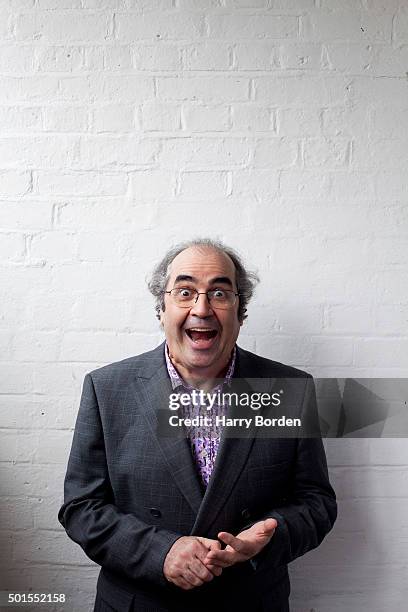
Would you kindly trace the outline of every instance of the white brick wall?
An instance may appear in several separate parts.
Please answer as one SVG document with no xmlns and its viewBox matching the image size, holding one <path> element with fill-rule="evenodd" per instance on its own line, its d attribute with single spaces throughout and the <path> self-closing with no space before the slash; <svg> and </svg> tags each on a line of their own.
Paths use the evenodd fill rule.
<svg viewBox="0 0 408 612">
<path fill-rule="evenodd" d="M 62 498 L 62 483 L 84 374 L 94 367 L 150 349 L 161 339 L 144 278 L 166 244 L 198 235 L 217 236 L 239 249 L 263 278 L 241 336 L 241 345 L 269 357 L 303 367 L 318 376 L 408 376 L 408 285 L 407 280 L 408 196 L 406 173 L 408 98 L 408 0 L 5 0 L 0 3 L 0 264 L 1 418 L 0 474 L 1 490 L 0 559 L 1 589 L 65 592 L 71 603 L 64 609 L 80 612 L 92 609 L 97 569 L 63 533 L 56 517 Z M 339 523 L 321 547 L 292 565 L 292 605 L 294 612 L 394 611 L 406 608 L 407 588 L 408 443 L 403 439 L 373 440 L 327 440 L 330 473 L 339 497 Z"/>
</svg>

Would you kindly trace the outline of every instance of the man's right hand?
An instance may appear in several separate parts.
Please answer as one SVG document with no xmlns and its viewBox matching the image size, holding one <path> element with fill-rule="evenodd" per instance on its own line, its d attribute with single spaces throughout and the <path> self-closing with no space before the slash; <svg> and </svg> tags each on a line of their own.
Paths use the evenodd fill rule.
<svg viewBox="0 0 408 612">
<path fill-rule="evenodd" d="M 219 576 L 222 572 L 222 568 L 211 565 L 204 565 L 204 560 L 210 550 L 219 550 L 221 547 L 220 541 L 197 536 L 183 536 L 176 541 L 168 552 L 163 565 L 163 572 L 166 579 L 184 590 L 189 590 L 212 580 L 215 576 Z"/>
</svg>

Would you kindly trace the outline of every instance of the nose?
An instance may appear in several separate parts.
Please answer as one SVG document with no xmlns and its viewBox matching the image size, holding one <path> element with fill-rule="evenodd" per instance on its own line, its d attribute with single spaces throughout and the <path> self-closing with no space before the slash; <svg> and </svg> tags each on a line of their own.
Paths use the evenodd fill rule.
<svg viewBox="0 0 408 612">
<path fill-rule="evenodd" d="M 206 294 L 200 293 L 197 297 L 197 301 L 191 306 L 190 314 L 195 315 L 198 317 L 203 318 L 213 315 L 213 311 L 210 303 Z"/>
</svg>

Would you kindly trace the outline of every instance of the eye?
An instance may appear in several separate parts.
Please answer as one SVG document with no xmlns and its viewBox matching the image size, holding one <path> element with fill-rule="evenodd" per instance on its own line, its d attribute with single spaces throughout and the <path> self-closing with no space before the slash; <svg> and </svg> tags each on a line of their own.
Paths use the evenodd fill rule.
<svg viewBox="0 0 408 612">
<path fill-rule="evenodd" d="M 178 298 L 185 299 L 191 298 L 193 294 L 193 290 L 189 288 L 185 287 L 180 287 L 182 288 L 177 288 L 175 292 Z"/>
<path fill-rule="evenodd" d="M 213 296 L 215 299 L 219 299 L 221 300 L 226 298 L 227 296 L 227 294 L 225 290 L 216 288 L 218 289 L 213 290 Z"/>
</svg>

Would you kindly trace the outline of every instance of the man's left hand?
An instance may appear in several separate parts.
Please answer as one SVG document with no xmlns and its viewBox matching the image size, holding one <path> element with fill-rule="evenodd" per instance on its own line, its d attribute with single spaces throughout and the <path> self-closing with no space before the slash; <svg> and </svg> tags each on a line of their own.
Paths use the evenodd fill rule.
<svg viewBox="0 0 408 612">
<path fill-rule="evenodd" d="M 205 565 L 211 565 L 224 568 L 233 565 L 238 562 L 242 562 L 250 559 L 259 553 L 270 540 L 273 536 L 278 522 L 272 518 L 267 519 L 256 523 L 254 525 L 235 536 L 227 532 L 220 532 L 217 538 L 227 545 L 225 549 L 221 550 L 211 550 L 207 555 L 204 561 Z"/>
</svg>

